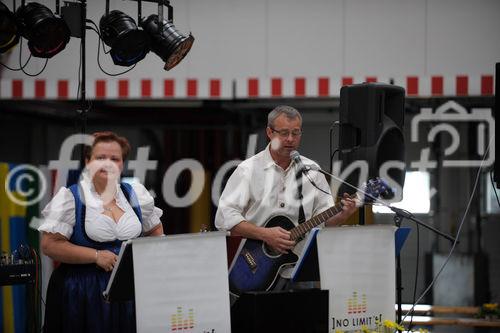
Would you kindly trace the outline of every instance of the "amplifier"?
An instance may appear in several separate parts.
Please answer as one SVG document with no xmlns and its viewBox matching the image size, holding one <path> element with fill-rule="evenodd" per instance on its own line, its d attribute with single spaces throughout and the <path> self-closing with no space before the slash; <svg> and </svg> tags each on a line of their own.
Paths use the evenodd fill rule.
<svg viewBox="0 0 500 333">
<path fill-rule="evenodd" d="M 251 292 L 243 293 L 231 308 L 231 321 L 233 333 L 272 333 L 281 332 L 294 333 L 298 332 L 303 333 L 328 333 L 329 307 L 329 290 L 308 289 L 306 290 L 295 290 L 263 292 Z"/>
<path fill-rule="evenodd" d="M 0 265 L 0 285 L 7 285 L 20 284 L 33 283 L 35 280 L 35 263 L 29 264 L 20 264 Z"/>
<path fill-rule="evenodd" d="M 30 247 L 21 244 L 18 248 L 11 253 L 3 252 L 0 256 L 0 285 L 7 285 L 31 283 L 35 282 L 36 270 L 35 260 L 33 259 Z"/>
</svg>

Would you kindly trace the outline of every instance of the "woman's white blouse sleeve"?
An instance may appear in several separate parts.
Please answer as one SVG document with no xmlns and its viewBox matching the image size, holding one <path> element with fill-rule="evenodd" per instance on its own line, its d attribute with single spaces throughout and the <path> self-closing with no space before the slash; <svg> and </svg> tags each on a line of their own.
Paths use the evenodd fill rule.
<svg viewBox="0 0 500 333">
<path fill-rule="evenodd" d="M 161 223 L 160 217 L 162 216 L 163 212 L 160 208 L 155 207 L 154 203 L 154 199 L 148 191 L 142 184 L 138 183 L 133 183 L 132 185 L 133 189 L 137 196 L 141 210 L 142 216 L 142 227 L 144 232 L 148 232 Z"/>
<path fill-rule="evenodd" d="M 75 206 L 74 197 L 70 190 L 64 187 L 62 187 L 42 211 L 42 213 L 44 220 L 42 224 L 37 230 L 50 233 L 58 233 L 69 239 L 73 232 L 73 228 L 75 224 Z"/>
</svg>

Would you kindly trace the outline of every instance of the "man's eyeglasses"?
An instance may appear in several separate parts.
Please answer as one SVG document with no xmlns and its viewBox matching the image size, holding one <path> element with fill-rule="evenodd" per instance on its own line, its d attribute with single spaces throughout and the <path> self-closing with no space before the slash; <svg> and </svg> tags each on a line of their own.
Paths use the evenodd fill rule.
<svg viewBox="0 0 500 333">
<path fill-rule="evenodd" d="M 291 131 L 286 129 L 278 130 L 271 127 L 270 128 L 273 132 L 278 133 L 280 137 L 285 138 L 287 138 L 291 133 L 292 137 L 298 137 L 302 135 L 302 130 L 300 129 L 295 129 Z"/>
</svg>

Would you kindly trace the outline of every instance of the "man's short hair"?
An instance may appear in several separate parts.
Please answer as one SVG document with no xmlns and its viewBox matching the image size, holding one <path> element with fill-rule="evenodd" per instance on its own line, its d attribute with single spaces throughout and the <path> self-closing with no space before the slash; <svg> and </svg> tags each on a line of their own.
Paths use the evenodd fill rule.
<svg viewBox="0 0 500 333">
<path fill-rule="evenodd" d="M 274 123 L 274 122 L 280 115 L 285 114 L 288 119 L 292 119 L 299 118 L 302 123 L 302 117 L 299 111 L 293 107 L 285 105 L 279 105 L 269 112 L 267 126 L 269 127 L 273 127 Z"/>
</svg>

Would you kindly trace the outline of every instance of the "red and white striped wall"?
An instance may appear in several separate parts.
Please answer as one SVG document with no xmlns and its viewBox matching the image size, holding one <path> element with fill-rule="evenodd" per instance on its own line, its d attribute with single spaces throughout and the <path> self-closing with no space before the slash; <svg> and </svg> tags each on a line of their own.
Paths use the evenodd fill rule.
<svg viewBox="0 0 500 333">
<path fill-rule="evenodd" d="M 232 98 L 232 81 L 217 79 L 204 80 L 194 79 L 142 79 L 138 80 L 126 79 L 105 78 L 87 81 L 86 92 L 87 99 L 140 99 L 149 98 L 153 99 L 178 98 L 182 99 L 187 98 L 205 99 L 210 98 Z M 53 80 L 33 79 L 1 79 L 0 84 L 0 99 L 77 99 L 78 82 L 66 79 Z"/>
<path fill-rule="evenodd" d="M 233 79 L 198 79 L 194 78 L 180 79 L 143 79 L 107 78 L 91 80 L 87 81 L 86 93 L 88 99 L 223 99 L 295 98 L 312 97 L 339 97 L 341 86 L 365 82 L 375 82 L 392 83 L 404 87 L 408 97 L 470 96 L 492 96 L 494 92 L 494 76 L 489 74 L 478 76 L 459 75 L 455 76 L 411 76 L 390 78 L 373 76 L 359 77 L 346 76 L 342 77 L 298 77 L 290 78 L 276 77 L 264 78 L 256 77 Z M 62 79 L 56 80 L 30 79 L 0 79 L 0 99 L 77 99 L 78 82 L 74 80 Z"/>
<path fill-rule="evenodd" d="M 358 77 L 347 76 L 343 77 L 321 77 L 313 78 L 299 77 L 288 79 L 277 77 L 264 79 L 260 78 L 249 78 L 236 80 L 236 98 L 245 98 L 314 97 L 339 97 L 341 86 L 365 82 L 376 82 L 391 83 L 405 88 L 408 97 L 428 97 L 451 96 L 490 96 L 494 94 L 494 75 L 473 76 L 460 75 L 454 77 L 434 76 L 426 77 L 412 76 L 391 78 L 374 76 Z"/>
</svg>

